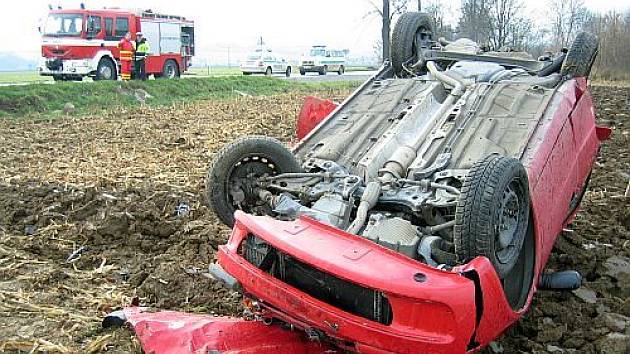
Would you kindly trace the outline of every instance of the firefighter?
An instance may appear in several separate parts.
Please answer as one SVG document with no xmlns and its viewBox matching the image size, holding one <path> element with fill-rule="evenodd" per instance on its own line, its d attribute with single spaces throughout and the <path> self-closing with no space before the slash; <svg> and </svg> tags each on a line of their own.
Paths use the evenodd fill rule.
<svg viewBox="0 0 630 354">
<path fill-rule="evenodd" d="M 133 61 L 133 57 L 135 50 L 135 43 L 131 41 L 131 33 L 127 32 L 118 44 L 118 47 L 120 51 L 121 73 L 121 78 L 123 81 L 127 81 L 131 79 L 131 74 Z"/>
<path fill-rule="evenodd" d="M 147 80 L 146 69 L 146 57 L 148 56 L 150 49 L 149 45 L 141 32 L 136 32 L 136 41 L 135 62 L 135 66 L 137 77 L 143 80 Z"/>
</svg>

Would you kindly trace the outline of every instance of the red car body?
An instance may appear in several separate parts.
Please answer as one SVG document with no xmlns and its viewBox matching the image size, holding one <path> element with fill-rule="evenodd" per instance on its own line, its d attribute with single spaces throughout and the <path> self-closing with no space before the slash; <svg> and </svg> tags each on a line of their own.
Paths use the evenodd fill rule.
<svg viewBox="0 0 630 354">
<path fill-rule="evenodd" d="M 449 270 L 438 269 L 412 259 L 360 237 L 304 216 L 292 221 L 282 221 L 266 216 L 253 216 L 237 210 L 233 231 L 227 244 L 219 247 L 218 262 L 239 283 L 247 297 L 246 304 L 258 319 L 277 319 L 293 330 L 289 331 L 276 325 L 266 326 L 257 321 L 166 312 L 149 313 L 137 308 L 124 309 L 124 317 L 135 330 L 146 351 L 158 353 L 203 353 L 212 352 L 245 353 L 319 353 L 346 350 L 362 353 L 455 353 L 476 352 L 499 336 L 528 310 L 556 238 L 575 215 L 601 142 L 609 137 L 611 129 L 596 126 L 593 103 L 584 78 L 576 78 L 561 84 L 530 138 L 521 160 L 528 173 L 533 227 L 533 278 L 523 306 L 514 310 L 507 299 L 500 279 L 488 258 L 478 257 L 467 263 Z M 383 293 L 391 305 L 393 316 L 390 325 L 368 320 L 321 301 L 257 268 L 241 255 L 241 245 L 248 235 L 254 235 L 278 250 L 320 271 L 357 285 Z M 298 119 L 298 130 L 303 138 L 334 110 L 334 104 L 308 97 Z"/>
<path fill-rule="evenodd" d="M 610 133 L 609 129 L 596 126 L 593 102 L 583 77 L 566 81 L 558 90 L 530 140 L 521 161 L 528 171 L 533 218 L 535 261 L 534 276 L 525 306 L 515 312 L 507 302 L 499 277 L 487 258 L 479 257 L 450 271 L 439 270 L 408 258 L 360 237 L 305 217 L 292 221 L 281 221 L 265 216 L 253 216 L 237 211 L 235 227 L 227 245 L 219 247 L 218 261 L 223 268 L 240 282 L 245 293 L 258 300 L 261 316 L 277 318 L 305 330 L 316 329 L 336 341 L 336 345 L 362 353 L 460 353 L 478 350 L 500 335 L 527 310 L 556 238 L 574 216 L 602 140 L 606 139 Z M 239 253 L 239 246 L 248 234 L 253 234 L 279 250 L 315 268 L 361 286 L 384 293 L 392 306 L 393 320 L 390 325 L 376 323 L 334 307 L 282 282 L 247 262 Z M 312 115 L 298 124 L 313 126 Z"/>
</svg>

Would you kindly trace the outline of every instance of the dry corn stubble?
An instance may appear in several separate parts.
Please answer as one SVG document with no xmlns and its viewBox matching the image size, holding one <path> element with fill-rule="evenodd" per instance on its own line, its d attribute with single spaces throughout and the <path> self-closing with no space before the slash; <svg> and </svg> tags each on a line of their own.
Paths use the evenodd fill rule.
<svg viewBox="0 0 630 354">
<path fill-rule="evenodd" d="M 140 349 L 129 331 L 99 331 L 100 320 L 106 312 L 128 304 L 135 295 L 144 304 L 165 308 L 220 314 L 239 313 L 239 297 L 204 276 L 205 268 L 213 259 L 216 246 L 224 242 L 229 232 L 206 207 L 203 186 L 204 174 L 215 152 L 224 144 L 245 134 L 262 134 L 276 137 L 287 143 L 293 138 L 294 122 L 303 96 L 291 94 L 264 98 L 250 97 L 227 101 L 207 101 L 175 105 L 171 107 L 113 111 L 80 119 L 61 119 L 50 122 L 0 121 L 0 240 L 0 329 L 0 351 L 13 349 L 58 352 L 97 352 L 110 345 L 117 352 L 136 352 Z M 570 293 L 538 292 L 530 315 L 519 323 L 515 330 L 498 342 L 505 352 L 543 351 L 557 347 L 596 352 L 613 348 L 609 340 L 623 334 L 611 335 L 605 319 L 610 314 L 630 315 L 630 282 L 615 278 L 606 270 L 605 262 L 612 257 L 630 257 L 630 202 L 624 194 L 628 184 L 630 167 L 630 88 L 593 87 L 600 122 L 614 127 L 613 139 L 605 144 L 573 230 L 560 236 L 548 266 L 552 269 L 576 268 L 586 276 L 586 287 L 597 292 L 596 304 L 587 303 Z M 337 92 L 328 96 L 340 100 L 347 93 Z M 76 258 L 66 261 L 73 252 Z"/>
</svg>

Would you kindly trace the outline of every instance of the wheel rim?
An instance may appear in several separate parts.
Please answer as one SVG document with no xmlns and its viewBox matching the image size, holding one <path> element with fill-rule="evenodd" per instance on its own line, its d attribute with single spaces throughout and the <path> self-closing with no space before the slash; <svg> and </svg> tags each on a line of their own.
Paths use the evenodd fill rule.
<svg viewBox="0 0 630 354">
<path fill-rule="evenodd" d="M 175 77 L 175 69 L 173 65 L 172 64 L 168 64 L 167 67 L 167 77 L 172 79 L 173 78 Z"/>
<path fill-rule="evenodd" d="M 108 80 L 112 78 L 112 71 L 111 67 L 107 65 L 103 65 L 99 70 L 99 76 L 104 79 Z"/>
<path fill-rule="evenodd" d="M 500 204 L 497 210 L 497 224 L 495 232 L 495 254 L 498 261 L 504 264 L 508 263 L 517 257 L 521 247 L 524 235 L 522 231 L 525 216 L 523 211 L 524 197 L 524 191 L 518 178 L 513 178 L 505 189 L 500 199 Z"/>
<path fill-rule="evenodd" d="M 256 182 L 258 178 L 268 175 L 270 176 L 278 174 L 277 165 L 271 159 L 260 154 L 250 154 L 240 160 L 232 166 L 228 174 L 226 193 L 226 199 L 234 210 L 241 210 L 250 213 L 259 214 L 263 213 L 270 207 L 258 198 L 256 191 L 257 187 Z"/>
<path fill-rule="evenodd" d="M 432 31 L 428 28 L 422 26 L 419 27 L 414 36 L 412 47 L 412 55 L 410 59 L 414 61 L 413 64 L 421 59 L 424 59 L 424 55 L 422 54 L 422 50 L 429 48 L 430 44 L 433 39 L 433 35 Z"/>
</svg>

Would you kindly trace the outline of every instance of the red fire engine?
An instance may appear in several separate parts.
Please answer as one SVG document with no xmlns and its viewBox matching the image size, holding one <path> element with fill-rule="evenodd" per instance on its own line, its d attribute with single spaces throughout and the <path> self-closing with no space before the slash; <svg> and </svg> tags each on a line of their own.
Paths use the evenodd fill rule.
<svg viewBox="0 0 630 354">
<path fill-rule="evenodd" d="M 78 10 L 59 9 L 50 11 L 44 27 L 39 29 L 42 33 L 42 56 L 38 69 L 40 75 L 52 76 L 57 80 L 81 80 L 87 75 L 96 80 L 117 80 L 119 71 L 119 52 L 117 45 L 126 32 L 130 32 L 134 41 L 137 32 L 142 32 L 151 49 L 146 61 L 146 73 L 155 77 L 176 78 L 191 65 L 191 59 L 194 54 L 194 22 L 179 16 L 166 15 L 152 12 L 151 10 L 141 11 L 114 9 L 91 10 L 82 8 Z"/>
</svg>

